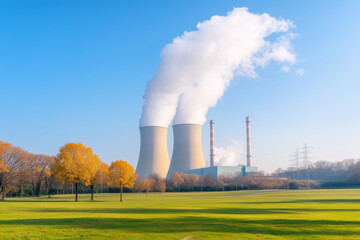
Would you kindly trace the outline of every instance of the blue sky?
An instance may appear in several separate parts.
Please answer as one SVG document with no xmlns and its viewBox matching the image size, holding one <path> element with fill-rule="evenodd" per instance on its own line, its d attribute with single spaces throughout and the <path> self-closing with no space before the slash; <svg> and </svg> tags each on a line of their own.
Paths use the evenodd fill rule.
<svg viewBox="0 0 360 240">
<path fill-rule="evenodd" d="M 226 147 L 234 140 L 241 142 L 245 150 L 245 115 L 252 117 L 253 161 L 261 170 L 269 171 L 288 166 L 290 155 L 305 143 L 312 147 L 313 160 L 325 160 L 334 161 L 349 158 L 360 158 L 359 138 L 360 134 L 360 80 L 360 38 L 359 23 L 360 1 L 175 1 L 15 1 L 5 0 L 0 3 L 0 139 L 22 147 L 32 152 L 55 155 L 61 146 L 68 142 L 82 142 L 91 147 L 107 163 L 121 158 L 136 166 L 140 143 L 138 126 L 142 104 L 142 97 L 148 80 L 152 78 L 160 61 L 159 53 L 164 46 L 185 31 L 195 30 L 196 24 L 215 15 L 224 15 L 235 7 L 248 7 L 254 13 L 267 13 L 273 16 L 292 20 L 296 26 L 297 37 L 293 42 L 298 61 L 287 74 L 281 70 L 281 65 L 273 63 L 263 69 L 258 69 L 258 77 L 236 79 L 216 106 L 208 111 L 207 120 L 215 119 L 215 142 L 218 147 Z M 208 160 L 209 126 L 205 123 L 203 131 L 203 147 L 205 159 Z M 172 152 L 172 134 L 169 130 L 169 151 Z M 304 69 L 306 73 L 302 76 L 296 73 L 296 69 Z"/>
</svg>

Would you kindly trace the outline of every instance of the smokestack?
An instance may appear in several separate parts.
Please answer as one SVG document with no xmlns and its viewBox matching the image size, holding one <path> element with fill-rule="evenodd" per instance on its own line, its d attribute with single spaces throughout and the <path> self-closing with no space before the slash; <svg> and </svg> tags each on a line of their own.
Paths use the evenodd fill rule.
<svg viewBox="0 0 360 240">
<path fill-rule="evenodd" d="M 167 133 L 168 129 L 167 127 L 151 126 L 145 127 L 140 127 L 141 142 L 139 158 L 136 170 L 136 174 L 137 172 L 141 178 L 146 178 L 153 174 L 158 174 L 160 177 L 165 178 L 170 164 L 168 151 L 167 146 Z"/>
<path fill-rule="evenodd" d="M 250 167 L 252 166 L 252 161 L 251 157 L 252 159 L 251 152 L 251 145 L 250 128 L 250 117 L 246 117 L 247 136 L 247 166 Z"/>
<path fill-rule="evenodd" d="M 173 126 L 174 136 L 174 148 L 169 170 L 167 175 L 167 179 L 171 177 L 173 172 L 181 173 L 185 170 L 187 170 L 206 167 L 203 156 L 201 140 L 201 133 L 202 125 L 194 124 L 178 124 Z"/>
<path fill-rule="evenodd" d="M 214 155 L 215 157 L 214 150 L 214 120 L 210 120 L 210 167 L 213 167 L 214 165 Z"/>
</svg>

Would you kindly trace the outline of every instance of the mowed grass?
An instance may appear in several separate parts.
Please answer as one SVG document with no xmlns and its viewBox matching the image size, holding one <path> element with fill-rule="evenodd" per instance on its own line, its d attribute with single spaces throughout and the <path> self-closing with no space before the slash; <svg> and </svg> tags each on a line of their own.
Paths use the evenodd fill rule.
<svg viewBox="0 0 360 240">
<path fill-rule="evenodd" d="M 129 193 L 124 196 L 125 202 L 120 203 L 118 194 L 96 194 L 93 202 L 89 201 L 90 195 L 80 195 L 80 202 L 75 203 L 72 195 L 55 196 L 50 199 L 45 197 L 37 198 L 10 198 L 0 203 L 0 239 L 182 239 L 190 236 L 192 240 L 201 239 L 360 239 L 360 189 L 349 189 L 347 190 L 306 190 L 267 192 L 242 191 L 234 192 L 142 194 Z"/>
</svg>

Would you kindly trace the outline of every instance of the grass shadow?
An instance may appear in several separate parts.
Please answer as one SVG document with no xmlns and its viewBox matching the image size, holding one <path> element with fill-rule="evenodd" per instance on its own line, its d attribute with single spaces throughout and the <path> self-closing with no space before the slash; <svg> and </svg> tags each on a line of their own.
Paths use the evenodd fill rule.
<svg viewBox="0 0 360 240">
<path fill-rule="evenodd" d="M 358 234 L 358 230 L 349 226 L 358 226 L 360 222 L 356 221 L 315 220 L 298 220 L 284 219 L 262 220 L 240 219 L 217 218 L 186 216 L 186 217 L 168 218 L 153 218 L 149 219 L 127 218 L 71 218 L 49 219 L 32 219 L 10 220 L 0 220 L 0 226 L 28 225 L 47 226 L 62 229 L 72 228 L 93 229 L 120 229 L 127 232 L 134 233 L 172 233 L 193 232 L 236 233 L 245 233 L 279 235 L 298 235 L 303 237 L 312 235 L 331 236 L 349 236 Z M 329 230 L 336 225 L 337 232 Z M 340 231 L 339 227 L 343 227 Z"/>
<path fill-rule="evenodd" d="M 113 208 L 75 208 L 71 209 L 67 208 L 46 208 L 36 209 L 30 210 L 31 212 L 54 213 L 92 213 L 96 214 L 100 213 L 121 214 L 140 214 L 144 215 L 149 214 L 221 214 L 240 215 L 283 214 L 290 214 L 308 212 L 356 212 L 360 211 L 360 209 L 325 209 L 303 208 L 240 208 L 217 208 L 195 209 L 182 209 L 150 208 Z M 24 210 L 28 212 L 29 210 Z"/>
<path fill-rule="evenodd" d="M 349 203 L 356 203 L 360 204 L 360 199 L 296 199 L 298 200 L 279 201 L 264 201 L 244 202 L 239 202 L 239 204 L 287 204 L 291 203 L 296 204 L 317 203 L 324 204 L 322 203 L 329 204 Z"/>
</svg>

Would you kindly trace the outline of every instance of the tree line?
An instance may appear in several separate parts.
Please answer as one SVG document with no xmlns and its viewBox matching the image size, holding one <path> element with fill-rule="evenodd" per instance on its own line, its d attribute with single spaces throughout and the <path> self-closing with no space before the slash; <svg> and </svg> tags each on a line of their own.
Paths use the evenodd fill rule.
<svg viewBox="0 0 360 240">
<path fill-rule="evenodd" d="M 265 176 L 261 174 L 253 174 L 252 176 L 232 175 L 223 175 L 218 178 L 215 178 L 209 175 L 205 175 L 201 176 L 193 174 L 178 173 L 174 172 L 171 178 L 167 179 L 161 179 L 158 175 L 154 174 L 148 178 L 144 179 L 138 179 L 135 184 L 134 191 L 139 193 L 160 192 L 178 192 L 201 191 L 226 191 L 249 190 L 274 189 L 288 189 L 311 188 L 320 188 L 316 181 L 302 180 L 294 180 L 283 178 L 276 178 L 272 176 Z"/>
<path fill-rule="evenodd" d="M 122 201 L 123 188 L 133 188 L 137 176 L 133 167 L 125 161 L 121 160 L 114 161 L 109 166 L 100 159 L 98 155 L 94 154 L 92 149 L 81 143 L 68 143 L 61 147 L 57 156 L 49 156 L 41 154 L 34 154 L 27 151 L 10 143 L 0 141 L 0 189 L 1 199 L 4 200 L 7 192 L 16 192 L 18 196 L 24 196 L 24 186 L 30 186 L 32 195 L 39 196 L 43 185 L 50 198 L 53 183 L 59 181 L 61 184 L 70 183 L 75 186 L 75 201 L 78 201 L 78 189 L 79 185 L 90 186 L 91 200 L 94 200 L 94 187 L 98 184 L 106 183 L 110 186 L 115 187 L 120 189 L 120 201 Z"/>
<path fill-rule="evenodd" d="M 354 167 L 356 167 L 356 163 L 360 161 L 360 160 L 350 159 L 346 159 L 346 160 L 334 162 L 323 161 L 319 161 L 312 163 L 305 167 L 298 167 L 300 168 L 289 167 L 287 170 L 281 169 L 276 170 L 273 175 L 277 177 L 287 178 L 297 180 L 305 180 L 328 181 L 343 181 L 349 178 L 349 176 Z"/>
<path fill-rule="evenodd" d="M 1 200 L 7 196 L 21 196 L 28 195 L 39 196 L 43 194 L 48 194 L 69 193 L 75 192 L 75 201 L 78 201 L 78 192 L 85 193 L 91 193 L 90 198 L 94 200 L 94 193 L 96 188 L 102 192 L 104 184 L 108 192 L 120 192 L 120 201 L 123 201 L 123 192 L 137 192 L 141 193 L 156 192 L 214 191 L 243 190 L 279 189 L 318 188 L 326 185 L 319 185 L 318 181 L 339 181 L 328 186 L 334 186 L 343 184 L 360 184 L 360 160 L 346 160 L 339 162 L 332 162 L 320 161 L 312 164 L 305 168 L 289 168 L 285 170 L 279 169 L 272 174 L 267 176 L 258 173 L 251 176 L 231 175 L 225 175 L 215 178 L 208 175 L 200 176 L 193 174 L 182 174 L 174 172 L 171 178 L 164 179 L 155 174 L 145 179 L 139 179 L 133 167 L 124 160 L 113 161 L 110 166 L 105 163 L 88 147 L 81 143 L 68 143 L 61 147 L 57 156 L 49 156 L 42 154 L 33 154 L 9 143 L 0 141 L 0 188 Z"/>
</svg>

